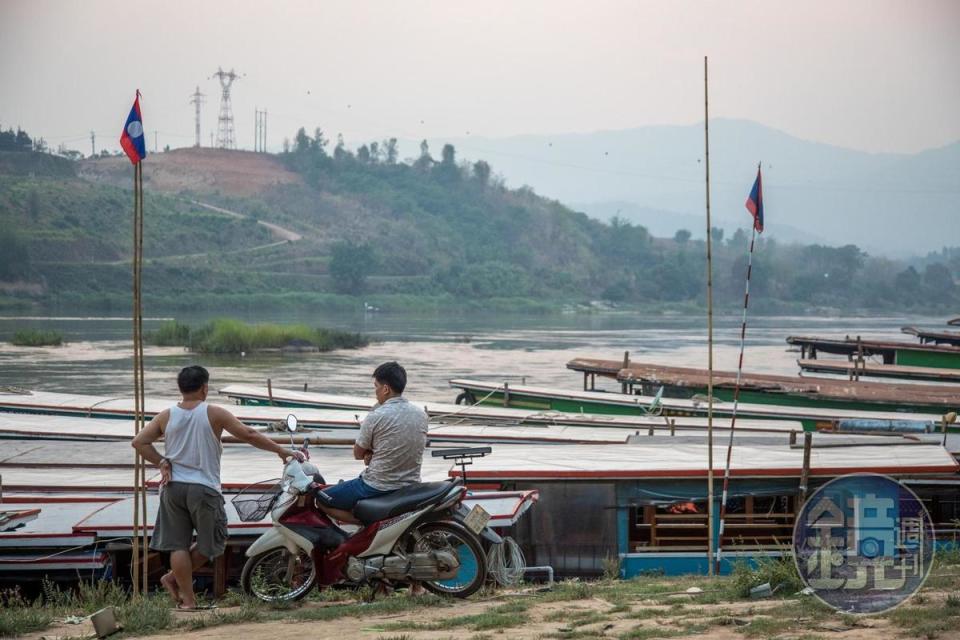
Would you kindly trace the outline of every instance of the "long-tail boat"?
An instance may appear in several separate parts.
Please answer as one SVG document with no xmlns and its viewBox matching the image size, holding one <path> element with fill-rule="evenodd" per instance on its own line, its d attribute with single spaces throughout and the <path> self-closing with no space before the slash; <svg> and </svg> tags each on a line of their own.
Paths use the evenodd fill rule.
<svg viewBox="0 0 960 640">
<path fill-rule="evenodd" d="M 960 407 L 960 394 L 956 388 L 949 386 L 887 383 L 750 373 L 743 373 L 740 383 L 740 400 L 745 403 L 811 408 L 880 411 L 903 411 L 925 413 L 944 413 Z M 594 374 L 619 380 L 628 394 L 636 388 L 648 393 L 654 393 L 662 385 L 665 395 L 675 397 L 690 397 L 707 394 L 708 372 L 704 369 L 666 366 L 630 361 L 625 368 L 620 361 L 578 358 L 568 362 L 567 368 L 584 373 L 585 377 Z M 726 402 L 732 401 L 737 377 L 736 371 L 713 371 L 714 397 Z"/>
<path fill-rule="evenodd" d="M 790 336 L 786 338 L 788 344 L 801 347 L 801 359 L 816 359 L 819 353 L 827 353 L 845 355 L 851 358 L 860 357 L 880 356 L 884 364 L 894 365 L 959 369 L 960 365 L 960 347 L 944 345 L 919 344 L 897 341 L 873 340 L 864 340 L 859 338 L 828 338 L 797 336 Z"/>
<path fill-rule="evenodd" d="M 919 340 L 921 344 L 945 344 L 953 346 L 960 346 L 960 332 L 954 331 L 942 331 L 928 330 L 911 326 L 906 326 L 901 328 L 902 333 L 916 336 Z"/>
</svg>

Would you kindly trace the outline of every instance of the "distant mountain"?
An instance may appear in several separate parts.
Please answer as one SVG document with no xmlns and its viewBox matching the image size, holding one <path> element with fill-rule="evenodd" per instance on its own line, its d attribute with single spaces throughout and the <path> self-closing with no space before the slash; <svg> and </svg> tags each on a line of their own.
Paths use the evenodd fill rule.
<svg viewBox="0 0 960 640">
<path fill-rule="evenodd" d="M 719 119 L 710 122 L 712 214 L 722 225 L 749 225 L 743 205 L 755 175 L 758 160 L 763 162 L 768 234 L 781 240 L 818 241 L 834 245 L 853 243 L 871 252 L 901 257 L 960 243 L 960 143 L 915 154 L 873 154 L 806 141 L 751 121 Z M 529 135 L 498 139 L 472 137 L 430 141 L 435 152 L 447 140 L 456 146 L 460 157 L 487 159 L 510 186 L 529 185 L 541 194 L 555 199 L 595 217 L 606 218 L 619 207 L 622 217 L 650 225 L 654 235 L 667 235 L 684 226 L 697 234 L 704 212 L 703 123 L 689 126 L 656 126 L 585 134 Z"/>
</svg>

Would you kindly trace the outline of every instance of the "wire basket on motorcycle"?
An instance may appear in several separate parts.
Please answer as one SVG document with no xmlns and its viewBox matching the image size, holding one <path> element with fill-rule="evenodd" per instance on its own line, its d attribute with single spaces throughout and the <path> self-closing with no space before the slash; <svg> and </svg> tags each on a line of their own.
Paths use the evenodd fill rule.
<svg viewBox="0 0 960 640">
<path fill-rule="evenodd" d="M 244 522 L 255 522 L 264 519 L 271 510 L 282 491 L 279 479 L 272 479 L 247 486 L 231 499 L 240 520 Z"/>
</svg>

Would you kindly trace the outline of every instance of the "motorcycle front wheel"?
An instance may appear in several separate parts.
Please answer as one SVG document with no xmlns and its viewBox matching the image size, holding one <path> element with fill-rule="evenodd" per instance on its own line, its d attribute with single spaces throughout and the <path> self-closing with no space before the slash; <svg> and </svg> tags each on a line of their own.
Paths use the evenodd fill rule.
<svg viewBox="0 0 960 640">
<path fill-rule="evenodd" d="M 265 602 L 276 602 L 295 601 L 304 597 L 316 583 L 317 569 L 310 555 L 300 549 L 295 555 L 285 548 L 281 547 L 266 551 L 248 559 L 242 571 L 241 585 L 244 592 Z"/>
<path fill-rule="evenodd" d="M 411 545 L 411 552 L 450 551 L 459 559 L 459 567 L 456 575 L 449 579 L 422 582 L 423 586 L 432 593 L 463 598 L 469 597 L 483 586 L 486 578 L 486 556 L 477 538 L 465 528 L 442 522 L 433 522 L 418 528 L 419 540 L 414 540 Z"/>
</svg>

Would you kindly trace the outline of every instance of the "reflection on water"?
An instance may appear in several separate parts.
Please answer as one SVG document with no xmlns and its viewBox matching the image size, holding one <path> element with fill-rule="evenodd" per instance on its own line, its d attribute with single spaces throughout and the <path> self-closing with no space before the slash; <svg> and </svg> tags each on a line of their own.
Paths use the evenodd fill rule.
<svg viewBox="0 0 960 640">
<path fill-rule="evenodd" d="M 277 388 L 307 389 L 334 393 L 371 394 L 370 373 L 381 361 L 398 359 L 409 371 L 409 395 L 431 401 L 452 401 L 455 395 L 447 383 L 450 378 L 466 377 L 513 381 L 546 386 L 580 388 L 581 377 L 564 366 L 573 357 L 622 358 L 625 350 L 635 359 L 679 366 L 706 367 L 706 334 L 704 318 L 631 314 L 524 316 L 507 315 L 469 316 L 419 316 L 379 313 L 348 315 L 268 314 L 243 318 L 249 321 L 300 323 L 364 332 L 376 341 L 365 349 L 321 354 L 240 356 L 194 356 L 178 348 L 145 347 L 147 394 L 176 398 L 175 376 L 180 367 L 196 362 L 210 368 L 213 388 L 232 383 L 264 384 L 269 377 Z M 1 317 L 0 340 L 7 341 L 18 328 L 58 329 L 69 343 L 56 348 L 18 348 L 0 341 L 0 386 L 14 385 L 40 390 L 91 394 L 130 395 L 133 384 L 129 318 L 32 318 Z M 914 340 L 899 333 L 903 324 L 942 326 L 944 318 L 890 317 L 751 317 L 744 365 L 747 371 L 796 374 L 798 352 L 788 351 L 784 339 L 789 334 L 847 335 Z M 715 338 L 715 368 L 732 370 L 736 367 L 740 317 L 716 317 Z M 208 317 L 178 317 L 189 324 L 199 325 Z M 145 320 L 146 331 L 159 325 L 162 319 Z"/>
</svg>

